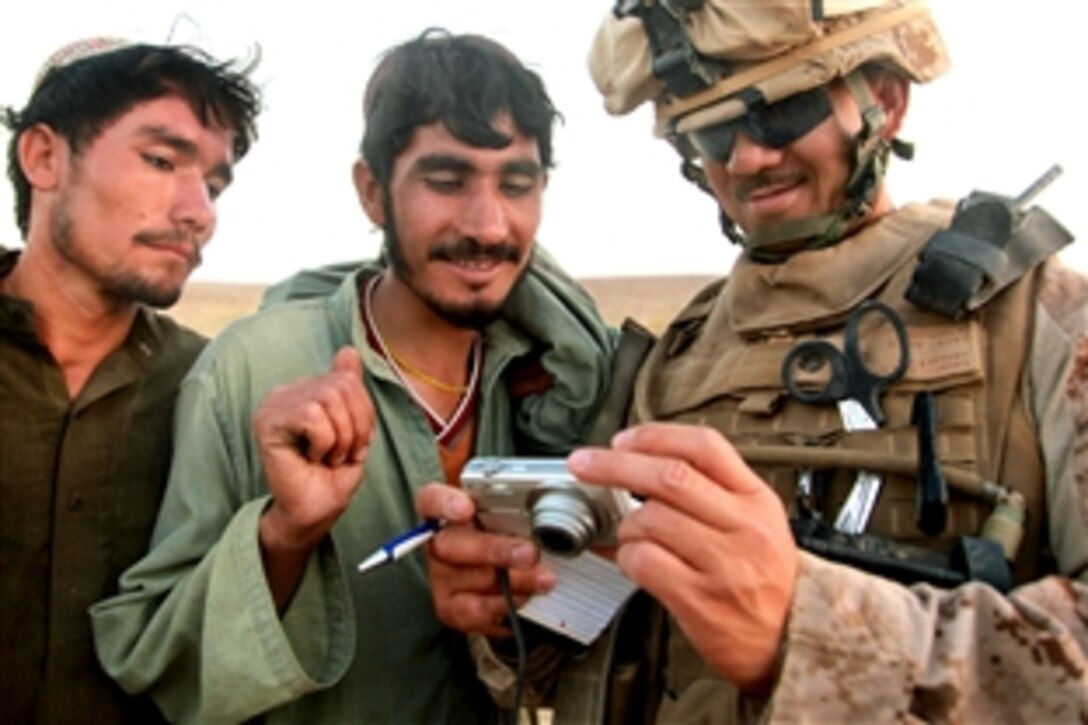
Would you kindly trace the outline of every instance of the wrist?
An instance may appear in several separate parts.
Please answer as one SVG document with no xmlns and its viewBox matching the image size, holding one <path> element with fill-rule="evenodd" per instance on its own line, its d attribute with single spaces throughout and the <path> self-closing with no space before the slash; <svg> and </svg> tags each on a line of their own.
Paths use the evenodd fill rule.
<svg viewBox="0 0 1088 725">
<path fill-rule="evenodd" d="M 315 530 L 315 527 L 300 527 L 292 521 L 289 515 L 273 500 L 261 515 L 258 524 L 258 535 L 261 548 L 266 554 L 304 557 L 317 546 L 325 532 Z"/>
<path fill-rule="evenodd" d="M 262 514 L 258 522 L 258 536 L 262 562 L 271 595 L 277 610 L 281 615 L 285 612 L 301 579 L 310 555 L 324 534 L 315 538 L 298 535 L 297 527 L 292 527 L 282 511 L 273 503 Z"/>
</svg>

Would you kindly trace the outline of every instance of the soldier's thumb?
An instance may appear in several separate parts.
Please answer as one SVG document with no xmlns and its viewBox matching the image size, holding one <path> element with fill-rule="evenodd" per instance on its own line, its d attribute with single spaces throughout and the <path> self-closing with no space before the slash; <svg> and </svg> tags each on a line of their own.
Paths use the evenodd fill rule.
<svg viewBox="0 0 1088 725">
<path fill-rule="evenodd" d="M 345 373 L 351 376 L 355 379 L 361 379 L 363 371 L 363 362 L 357 350 L 353 347 L 345 346 L 338 351 L 335 356 L 332 364 L 331 371 Z"/>
</svg>

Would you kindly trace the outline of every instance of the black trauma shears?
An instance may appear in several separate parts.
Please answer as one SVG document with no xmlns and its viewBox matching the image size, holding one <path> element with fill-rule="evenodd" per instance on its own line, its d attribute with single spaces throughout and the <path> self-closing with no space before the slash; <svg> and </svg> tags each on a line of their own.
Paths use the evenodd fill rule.
<svg viewBox="0 0 1088 725">
<path fill-rule="evenodd" d="M 812 403 L 844 403 L 855 401 L 868 415 L 876 428 L 886 420 L 878 400 L 884 389 L 901 378 L 909 365 L 909 347 L 906 328 L 900 316 L 888 305 L 876 300 L 867 300 L 853 310 L 847 319 L 845 330 L 844 347 L 842 351 L 826 340 L 805 340 L 794 345 L 783 361 L 781 373 L 783 383 L 791 395 L 802 401 Z M 899 359 L 897 365 L 889 372 L 874 371 L 864 360 L 859 343 L 859 328 L 865 315 L 882 316 L 891 326 L 897 338 Z M 796 378 L 803 373 L 817 373 L 826 365 L 830 366 L 830 375 L 823 387 L 813 387 L 806 382 L 803 388 Z"/>
</svg>

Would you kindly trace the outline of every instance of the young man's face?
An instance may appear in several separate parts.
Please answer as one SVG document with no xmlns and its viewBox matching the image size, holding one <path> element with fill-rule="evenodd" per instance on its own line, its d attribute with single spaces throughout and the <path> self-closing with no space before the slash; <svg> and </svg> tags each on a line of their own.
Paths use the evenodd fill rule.
<svg viewBox="0 0 1088 725">
<path fill-rule="evenodd" d="M 49 212 L 52 244 L 59 255 L 98 286 L 103 293 L 124 301 L 138 301 L 160 307 L 172 305 L 178 298 L 190 273 L 200 263 L 202 247 L 209 241 L 216 224 L 215 200 L 231 181 L 233 132 L 214 124 L 205 128 L 183 97 L 166 96 L 137 105 L 109 125 L 73 158 L 69 150 L 60 176 L 56 196 Z"/>
<path fill-rule="evenodd" d="M 493 125 L 514 139 L 503 149 L 477 148 L 455 138 L 441 122 L 417 128 L 409 146 L 397 157 L 377 222 L 384 226 L 395 277 L 413 291 L 437 316 L 460 327 L 479 328 L 493 318 L 526 268 L 540 220 L 543 189 L 547 181 L 536 141 L 519 133 L 509 118 L 503 116 Z"/>
</svg>

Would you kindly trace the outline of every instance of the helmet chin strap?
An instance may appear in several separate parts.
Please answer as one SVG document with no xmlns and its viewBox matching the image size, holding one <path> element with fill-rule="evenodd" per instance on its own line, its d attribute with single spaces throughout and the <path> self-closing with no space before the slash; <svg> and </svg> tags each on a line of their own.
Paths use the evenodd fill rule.
<svg viewBox="0 0 1088 725">
<path fill-rule="evenodd" d="M 910 144 L 884 138 L 886 117 L 882 107 L 875 100 L 861 70 L 857 68 L 842 79 L 861 110 L 862 128 L 851 141 L 852 171 L 845 185 L 846 202 L 836 213 L 802 218 L 768 226 L 746 235 L 722 209 L 720 219 L 723 232 L 730 240 L 743 246 L 755 261 L 778 264 L 799 251 L 828 247 L 835 244 L 865 219 L 871 211 L 892 150 L 903 159 L 909 159 L 913 153 Z M 684 171 L 686 177 L 692 178 L 692 171 Z M 705 177 L 701 187 L 706 191 Z"/>
</svg>

